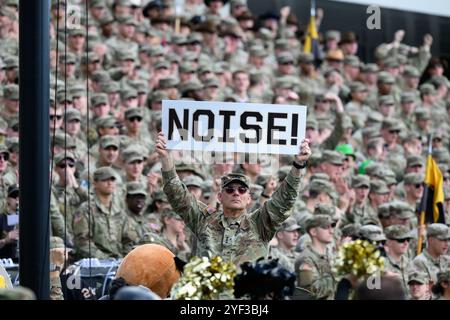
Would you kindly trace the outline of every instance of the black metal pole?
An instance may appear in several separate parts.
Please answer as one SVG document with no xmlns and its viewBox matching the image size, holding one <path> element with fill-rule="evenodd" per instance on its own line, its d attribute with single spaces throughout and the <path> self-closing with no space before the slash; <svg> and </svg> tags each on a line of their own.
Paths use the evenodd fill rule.
<svg viewBox="0 0 450 320">
<path fill-rule="evenodd" d="M 20 233 L 19 245 L 20 251 L 20 284 L 33 290 L 38 299 L 49 299 L 49 198 L 49 69 L 49 13 L 50 9 L 49 0 L 20 0 L 19 13 L 19 42 L 20 74 L 19 78 L 20 92 L 20 168 Z"/>
</svg>

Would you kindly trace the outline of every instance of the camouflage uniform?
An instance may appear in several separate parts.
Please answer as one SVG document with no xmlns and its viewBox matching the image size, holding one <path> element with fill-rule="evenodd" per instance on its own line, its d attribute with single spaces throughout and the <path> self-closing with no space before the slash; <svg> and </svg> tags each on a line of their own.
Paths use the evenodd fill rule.
<svg viewBox="0 0 450 320">
<path fill-rule="evenodd" d="M 295 251 L 295 247 L 290 250 L 287 250 L 278 246 L 274 247 L 270 247 L 270 251 L 269 255 L 270 255 L 272 259 L 278 259 L 280 265 L 291 272 L 296 272 L 294 267 L 295 261 L 299 254 Z M 284 221 L 281 227 L 278 231 L 295 231 L 301 228 L 292 216 Z"/>
<path fill-rule="evenodd" d="M 251 213 L 246 213 L 235 219 L 225 217 L 221 210 L 210 214 L 206 205 L 194 199 L 174 170 L 163 172 L 164 190 L 174 210 L 185 220 L 186 224 L 193 232 L 197 239 L 197 247 L 193 254 L 200 256 L 211 256 L 220 255 L 224 260 L 233 262 L 238 265 L 248 261 L 254 261 L 261 257 L 268 257 L 268 244 L 276 230 L 287 217 L 288 212 L 292 207 L 298 194 L 301 177 L 296 177 L 292 170 L 272 196 L 261 208 Z M 223 179 L 222 187 L 233 181 L 240 181 L 246 185 L 250 184 L 248 178 L 239 174 L 230 174 Z M 301 170 L 301 176 L 305 173 Z"/>
</svg>

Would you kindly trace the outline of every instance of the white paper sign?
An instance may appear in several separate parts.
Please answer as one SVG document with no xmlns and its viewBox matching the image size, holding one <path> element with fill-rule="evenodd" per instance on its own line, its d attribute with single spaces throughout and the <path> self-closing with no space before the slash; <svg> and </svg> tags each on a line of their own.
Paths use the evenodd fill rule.
<svg viewBox="0 0 450 320">
<path fill-rule="evenodd" d="M 307 106 L 242 103 L 214 102 L 206 101 L 162 100 L 162 130 L 168 140 L 167 149 L 203 151 L 274 154 L 298 154 L 300 143 L 305 138 Z"/>
<path fill-rule="evenodd" d="M 18 225 L 19 221 L 19 215 L 15 214 L 11 214 L 13 215 L 7 215 L 7 222 L 8 226 L 13 226 Z"/>
</svg>

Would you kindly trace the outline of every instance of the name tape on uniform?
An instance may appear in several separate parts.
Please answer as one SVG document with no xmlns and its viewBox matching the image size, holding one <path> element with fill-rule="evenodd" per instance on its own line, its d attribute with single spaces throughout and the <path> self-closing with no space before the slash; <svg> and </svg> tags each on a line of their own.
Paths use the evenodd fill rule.
<svg viewBox="0 0 450 320">
<path fill-rule="evenodd" d="M 215 102 L 206 101 L 162 100 L 162 130 L 168 140 L 167 149 L 203 151 L 276 154 L 298 154 L 300 143 L 305 138 L 307 106 L 243 103 Z"/>
</svg>

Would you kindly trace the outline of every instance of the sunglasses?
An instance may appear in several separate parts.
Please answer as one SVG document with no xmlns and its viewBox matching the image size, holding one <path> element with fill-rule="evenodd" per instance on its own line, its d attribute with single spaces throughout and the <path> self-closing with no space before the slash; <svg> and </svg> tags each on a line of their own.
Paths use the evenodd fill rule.
<svg viewBox="0 0 450 320">
<path fill-rule="evenodd" d="M 62 115 L 50 115 L 50 120 L 54 120 L 56 117 L 57 120 L 61 120 L 62 119 Z"/>
<path fill-rule="evenodd" d="M 12 129 L 14 132 L 18 132 L 19 130 L 19 126 L 18 125 L 14 125 L 13 127 L 12 125 Z"/>
<path fill-rule="evenodd" d="M 391 134 L 398 134 L 401 132 L 398 130 L 393 130 L 389 131 Z"/>
<path fill-rule="evenodd" d="M 394 239 L 395 241 L 399 243 L 403 243 L 408 242 L 409 244 L 410 239 L 406 238 L 407 239 Z"/>
<path fill-rule="evenodd" d="M 235 194 L 233 193 L 237 190 L 239 194 L 243 195 L 244 194 L 248 191 L 248 188 L 241 186 L 239 187 L 228 187 L 224 188 L 225 192 L 229 194 Z"/>
<path fill-rule="evenodd" d="M 131 117 L 127 119 L 129 120 L 127 121 L 134 122 L 136 121 L 141 122 L 142 120 L 142 118 L 138 117 Z"/>
<path fill-rule="evenodd" d="M 450 180 L 450 177 L 448 176 L 444 176 L 443 179 L 443 181 L 447 181 Z"/>
<path fill-rule="evenodd" d="M 63 163 L 58 165 L 59 168 L 64 169 L 68 166 L 68 167 L 72 168 L 76 165 L 75 164 L 70 162 L 71 163 Z"/>
<path fill-rule="evenodd" d="M 417 184 L 416 183 L 415 188 L 418 189 L 424 186 L 423 185 L 423 184 Z"/>
<path fill-rule="evenodd" d="M 6 161 L 10 160 L 9 159 L 9 155 L 7 153 L 4 153 L 0 154 L 0 159 Z"/>
</svg>

